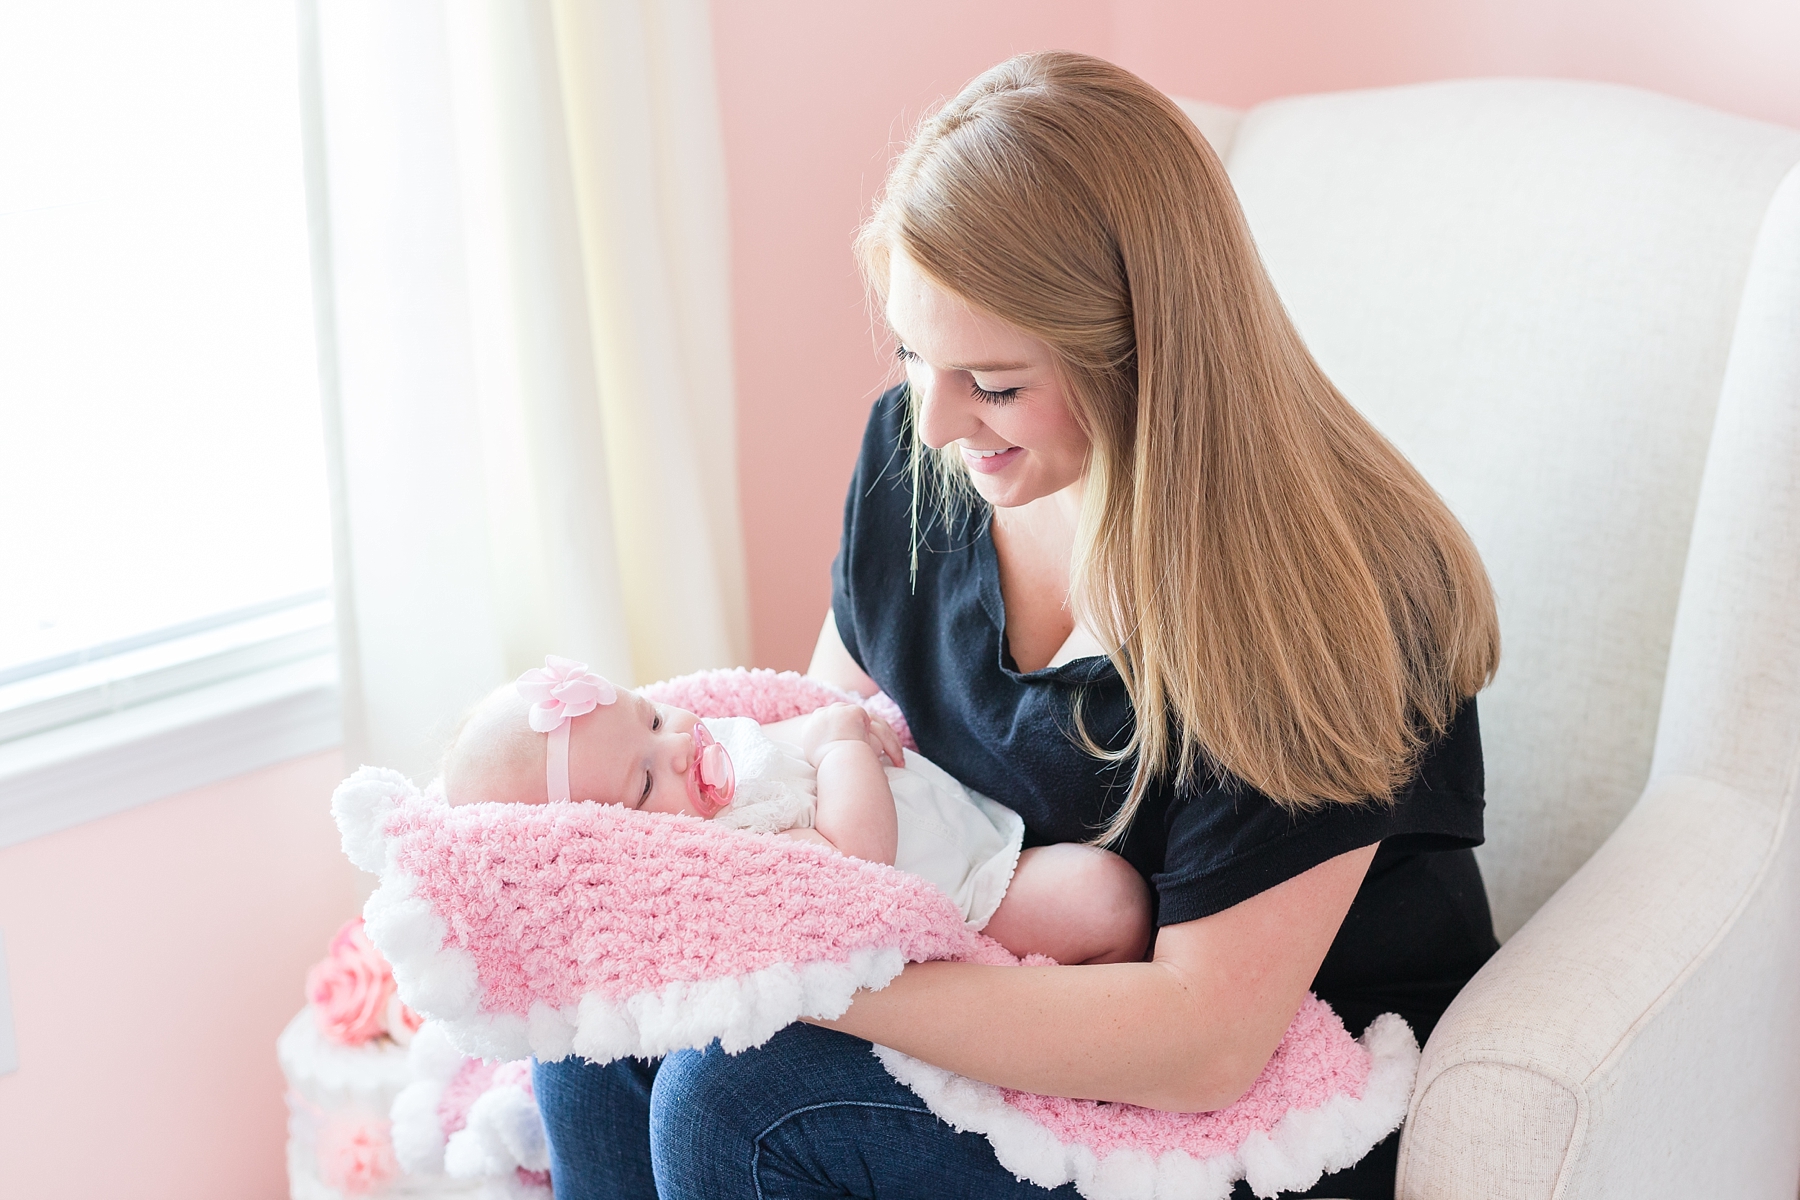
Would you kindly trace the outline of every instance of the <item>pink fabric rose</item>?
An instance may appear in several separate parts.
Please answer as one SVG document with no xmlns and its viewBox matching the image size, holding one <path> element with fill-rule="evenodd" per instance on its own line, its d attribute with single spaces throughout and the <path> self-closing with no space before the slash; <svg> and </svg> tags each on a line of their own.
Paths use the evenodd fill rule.
<svg viewBox="0 0 1800 1200">
<path fill-rule="evenodd" d="M 527 671 L 516 680 L 517 693 L 533 704 L 528 714 L 528 722 L 534 731 L 547 733 L 559 727 L 563 721 L 588 713 L 598 706 L 610 705 L 617 700 L 617 691 L 613 684 L 589 670 L 587 664 L 548 654 L 545 667 Z"/>
<path fill-rule="evenodd" d="M 327 1123 L 318 1133 L 317 1158 L 320 1177 L 327 1185 L 348 1194 L 359 1195 L 374 1191 L 392 1180 L 399 1171 L 391 1140 L 388 1121 L 380 1120 L 362 1122 L 340 1120 Z"/>
<path fill-rule="evenodd" d="M 331 1041 L 350 1046 L 360 1045 L 386 1032 L 388 1008 L 394 985 L 390 968 L 366 936 L 361 917 L 345 923 L 331 941 L 328 956 L 309 971 L 306 981 L 306 995 L 322 1033 Z"/>
</svg>

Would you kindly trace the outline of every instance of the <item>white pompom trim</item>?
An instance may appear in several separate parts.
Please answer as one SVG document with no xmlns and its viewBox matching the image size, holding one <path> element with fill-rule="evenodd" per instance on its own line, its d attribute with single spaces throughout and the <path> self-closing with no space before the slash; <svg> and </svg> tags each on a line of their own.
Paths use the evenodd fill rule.
<svg viewBox="0 0 1800 1200">
<path fill-rule="evenodd" d="M 518 1168 L 537 1172 L 549 1169 L 549 1153 L 544 1128 L 533 1098 L 517 1085 L 506 1085 L 485 1091 L 469 1109 L 465 1126 L 449 1137 L 444 1157 L 445 1172 L 452 1178 L 479 1179 L 507 1174 Z"/>
<path fill-rule="evenodd" d="M 417 790 L 407 778 L 396 771 L 364 765 L 335 789 L 331 803 L 332 813 L 340 831 L 344 853 L 357 867 L 379 874 L 386 864 L 385 822 L 400 803 L 418 795 Z"/>
<path fill-rule="evenodd" d="M 1418 1045 L 1405 1021 L 1391 1013 L 1376 1018 L 1358 1041 L 1371 1055 L 1371 1071 L 1360 1098 L 1342 1094 L 1313 1109 L 1290 1111 L 1267 1133 L 1252 1133 L 1235 1151 L 1200 1159 L 1174 1149 L 1155 1156 L 1143 1151 L 1119 1150 L 1100 1157 L 1085 1145 L 1067 1144 L 1023 1113 L 1005 1103 L 998 1088 L 966 1078 L 877 1044 L 873 1051 L 892 1076 L 915 1091 L 935 1114 L 958 1130 L 979 1132 L 988 1138 L 999 1162 L 1019 1178 L 1049 1189 L 1071 1182 L 1086 1200 L 1225 1200 L 1237 1179 L 1245 1178 L 1256 1195 L 1269 1198 L 1285 1190 L 1305 1190 L 1327 1173 L 1351 1166 L 1403 1122 L 1420 1058 Z"/>
<path fill-rule="evenodd" d="M 444 1170 L 445 1141 L 438 1110 L 445 1089 L 439 1081 L 417 1080 L 397 1093 L 390 1110 L 391 1128 L 390 1135 L 397 1162 L 405 1174 L 418 1176 L 440 1176 Z"/>
<path fill-rule="evenodd" d="M 390 1109 L 392 1143 L 398 1163 L 410 1175 L 438 1176 L 444 1173 L 445 1138 L 439 1108 L 445 1089 L 465 1060 L 439 1025 L 428 1022 L 417 1031 L 408 1049 L 407 1065 L 413 1081 L 398 1093 Z"/>
<path fill-rule="evenodd" d="M 402 998 L 443 1027 L 454 1044 L 466 1054 L 490 1059 L 555 1061 L 575 1054 L 600 1064 L 624 1057 L 656 1058 L 682 1049 L 703 1049 L 716 1040 L 731 1055 L 764 1043 L 778 1031 L 802 1017 L 830 1019 L 843 1015 L 858 990 L 884 988 L 906 965 L 901 951 L 889 948 L 855 950 L 847 963 L 781 964 L 742 976 L 692 983 L 679 982 L 617 1002 L 589 993 L 577 1005 L 558 1009 L 535 1003 L 527 1017 L 479 1011 L 473 964 L 466 952 L 444 949 L 433 955 L 410 957 L 406 967 L 389 950 L 375 916 L 370 916 L 371 936 L 391 961 Z M 371 898 L 369 912 L 377 913 L 376 897 Z"/>
</svg>

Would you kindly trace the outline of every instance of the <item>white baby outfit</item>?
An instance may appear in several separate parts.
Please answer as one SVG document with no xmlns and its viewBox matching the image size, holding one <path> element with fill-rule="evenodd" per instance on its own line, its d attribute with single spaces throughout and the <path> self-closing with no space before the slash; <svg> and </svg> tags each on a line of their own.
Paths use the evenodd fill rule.
<svg viewBox="0 0 1800 1200">
<path fill-rule="evenodd" d="M 981 930 L 999 906 L 1017 863 L 1024 832 L 1022 819 L 1009 808 L 967 788 L 929 760 L 908 749 L 904 767 L 885 767 L 896 806 L 898 837 L 894 866 L 931 881 L 959 907 L 969 928 Z M 816 772 L 798 747 L 772 739 L 750 717 L 708 718 L 703 723 L 729 753 L 737 780 L 733 803 L 712 820 L 727 826 L 768 833 L 813 826 L 816 809 Z"/>
</svg>

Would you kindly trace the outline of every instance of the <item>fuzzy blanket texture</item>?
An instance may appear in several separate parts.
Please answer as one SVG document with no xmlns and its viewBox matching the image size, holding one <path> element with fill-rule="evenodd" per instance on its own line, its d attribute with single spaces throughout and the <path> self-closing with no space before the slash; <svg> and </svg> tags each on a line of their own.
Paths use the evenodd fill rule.
<svg viewBox="0 0 1800 1200">
<path fill-rule="evenodd" d="M 408 1066 L 414 1081 L 397 1095 L 391 1113 L 391 1136 L 397 1162 L 410 1178 L 427 1180 L 440 1177 L 481 1183 L 481 1200 L 552 1200 L 547 1139 L 534 1098 L 529 1061 L 499 1061 L 466 1056 L 451 1042 L 443 1026 L 428 1021 L 408 1047 Z"/>
<path fill-rule="evenodd" d="M 576 801 L 540 806 L 477 804 L 453 808 L 393 772 L 365 766 L 339 787 L 332 804 L 349 858 L 381 879 L 365 910 L 367 932 L 391 964 L 403 1000 L 440 1027 L 462 1052 L 491 1060 L 652 1057 L 717 1041 L 732 1054 L 757 1046 L 796 1018 L 841 1016 L 857 990 L 884 988 L 909 961 L 944 960 L 1019 965 L 999 943 L 967 930 L 950 900 L 919 877 L 784 838 L 726 828 L 688 817 Z M 1328 1006 L 1309 994 L 1277 1051 L 1249 1092 L 1227 1109 L 1193 1115 L 1023 1093 L 961 1077 L 888 1048 L 874 1048 L 886 1068 L 950 1125 L 984 1134 L 1007 1169 L 1047 1188 L 1071 1182 L 1090 1200 L 1224 1198 L 1241 1177 L 1261 1196 L 1310 1187 L 1323 1173 L 1349 1166 L 1401 1123 L 1420 1054 L 1405 1022 L 1386 1014 L 1354 1041 Z M 650 686 L 645 694 L 705 716 L 746 716 L 768 723 L 853 697 L 790 672 L 710 671 Z M 903 718 L 884 696 L 866 702 L 910 741 Z"/>
</svg>

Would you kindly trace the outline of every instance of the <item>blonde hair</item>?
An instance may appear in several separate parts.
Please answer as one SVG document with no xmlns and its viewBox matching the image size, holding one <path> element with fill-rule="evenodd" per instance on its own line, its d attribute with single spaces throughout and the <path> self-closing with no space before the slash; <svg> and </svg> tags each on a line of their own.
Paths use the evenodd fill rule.
<svg viewBox="0 0 1800 1200">
<path fill-rule="evenodd" d="M 893 167 L 875 211 L 858 235 L 857 254 L 876 293 L 885 292 L 889 255 L 896 247 L 938 285 L 1048 344 L 1055 351 L 1074 415 L 1090 441 L 1072 571 L 1071 603 L 1110 652 L 1137 718 L 1128 744 L 1105 751 L 1076 719 L 1076 736 L 1096 756 L 1135 763 L 1127 797 L 1097 841 L 1122 838 L 1149 784 L 1164 776 L 1186 785 L 1205 767 L 1247 783 L 1291 810 L 1392 797 L 1414 772 L 1422 752 L 1494 673 L 1500 646 L 1491 588 L 1472 542 L 1427 482 L 1337 391 L 1309 354 L 1265 275 L 1223 165 L 1171 100 L 1129 72 L 1090 56 L 1045 52 L 1013 58 L 985 72 L 921 126 Z M 963 469 L 957 456 L 936 456 L 952 481 Z"/>
</svg>

